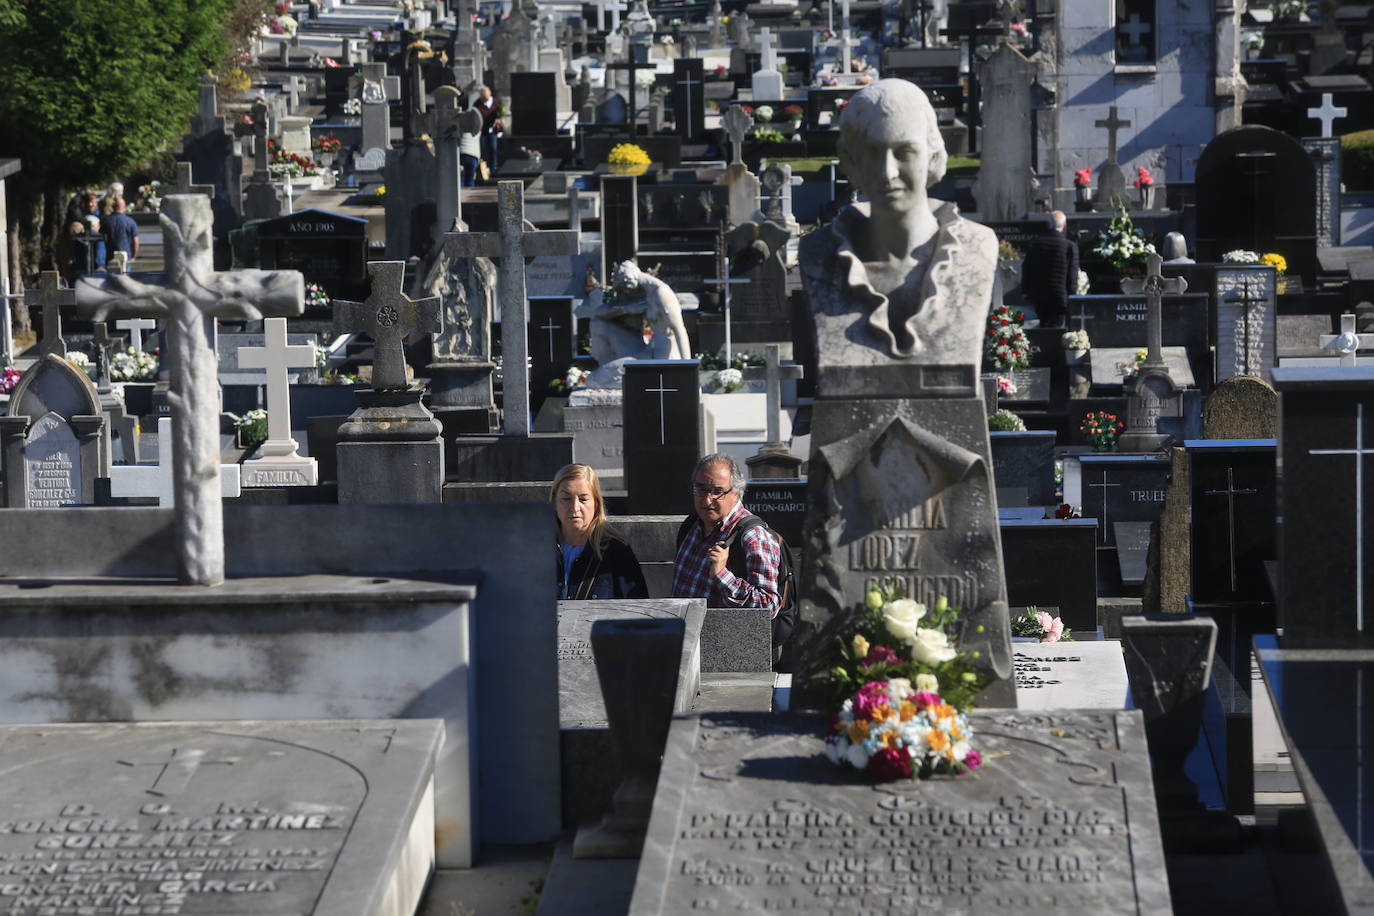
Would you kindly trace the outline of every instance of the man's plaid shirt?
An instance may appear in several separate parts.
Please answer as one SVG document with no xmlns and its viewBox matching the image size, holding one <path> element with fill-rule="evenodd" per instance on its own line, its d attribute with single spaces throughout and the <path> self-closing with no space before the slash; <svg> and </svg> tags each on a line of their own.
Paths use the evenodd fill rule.
<svg viewBox="0 0 1374 916">
<path fill-rule="evenodd" d="M 746 559 L 747 578 L 737 577 L 726 567 L 715 577 L 710 576 L 709 546 L 729 537 L 741 520 L 751 515 L 740 502 L 721 522 L 719 530 L 705 535 L 699 521 L 693 523 L 676 553 L 673 586 L 673 597 L 707 597 L 710 607 L 767 607 L 771 617 L 777 615 L 780 606 L 779 585 L 780 548 L 777 541 L 766 527 L 758 526 L 741 536 Z"/>
</svg>

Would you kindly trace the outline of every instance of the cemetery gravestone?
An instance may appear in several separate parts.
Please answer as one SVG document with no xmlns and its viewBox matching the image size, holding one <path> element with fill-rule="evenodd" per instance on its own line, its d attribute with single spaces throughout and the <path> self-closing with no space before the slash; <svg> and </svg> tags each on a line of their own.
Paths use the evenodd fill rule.
<svg viewBox="0 0 1374 916">
<path fill-rule="evenodd" d="M 1009 602 L 1014 606 L 1058 607 L 1065 625 L 1076 631 L 1094 632 L 1097 625 L 1097 521 L 1092 518 L 1064 519 L 1013 519 L 1001 518 L 999 528 L 1005 559 Z"/>
<path fill-rule="evenodd" d="M 292 346 L 287 343 L 286 318 L 264 319 L 265 346 L 261 348 L 242 348 L 239 353 L 240 366 L 267 370 L 268 439 L 259 447 L 257 456 L 243 463 L 241 484 L 247 487 L 282 486 L 314 486 L 318 481 L 316 460 L 298 455 L 298 444 L 292 436 L 288 369 L 315 367 L 315 348 L 311 346 Z"/>
<path fill-rule="evenodd" d="M 637 201 L 637 183 L 634 175 L 605 175 L 601 179 L 602 231 L 602 257 L 600 277 L 609 278 L 615 267 L 624 261 L 634 259 L 638 249 L 639 229 L 638 225 L 639 209 Z"/>
<path fill-rule="evenodd" d="M 272 912 L 348 916 L 414 912 L 434 864 L 434 770 L 444 732 L 436 720 L 329 720 L 295 723 L 221 722 L 210 725 L 55 725 L 3 727 L 10 809 L 15 821 L 35 828 L 0 834 L 0 855 L 33 860 L 33 867 L 7 876 L 7 891 L 19 913 L 208 912 L 232 916 Z M 169 846 L 191 853 L 181 868 L 165 856 Z"/>
<path fill-rule="evenodd" d="M 155 498 L 158 506 L 169 507 L 176 504 L 173 468 L 174 459 L 171 427 L 173 422 L 171 416 L 158 417 L 157 447 L 158 459 L 157 465 L 146 465 L 115 467 L 110 470 L 110 490 L 112 497 Z M 241 496 L 241 466 L 236 464 L 218 466 L 217 476 L 219 494 L 223 499 Z"/>
<path fill-rule="evenodd" d="M 1053 431 L 1022 431 L 1018 432 L 991 432 L 990 437 L 993 460 L 993 474 L 999 506 L 1048 506 L 1055 502 L 1054 489 L 1054 449 L 1055 437 Z"/>
<path fill-rule="evenodd" d="M 1191 593 L 1195 603 L 1256 602 L 1269 600 L 1271 594 L 1263 564 L 1276 558 L 1276 524 L 1275 449 L 1273 440 L 1209 441 L 1186 441 L 1189 464 L 1189 480 L 1191 488 Z"/>
<path fill-rule="evenodd" d="M 1277 439 L 1277 395 L 1272 385 L 1262 379 L 1240 376 L 1234 376 L 1219 384 L 1207 398 L 1203 412 L 1204 439 Z"/>
<path fill-rule="evenodd" d="M 624 467 L 630 514 L 672 514 L 690 509 L 691 471 L 702 454 L 700 393 L 697 360 L 631 360 L 625 364 L 624 385 Z"/>
<path fill-rule="evenodd" d="M 1116 640 L 1094 641 L 1075 640 L 1071 642 L 1021 642 L 1014 645 L 1018 699 L 1018 709 L 1034 709 L 1091 708 L 1113 710 L 1125 709 L 1130 698 L 1125 665 L 1120 643 Z"/>
<path fill-rule="evenodd" d="M 573 460 L 593 467 L 603 479 L 621 477 L 624 472 L 624 430 L 622 406 L 617 404 L 567 405 L 563 411 L 563 432 L 573 435 Z"/>
<path fill-rule="evenodd" d="M 705 136 L 704 115 L 704 62 L 699 59 L 678 59 L 673 62 L 673 101 L 674 121 L 678 135 L 686 142 L 696 141 Z"/>
<path fill-rule="evenodd" d="M 1340 245 L 1341 229 L 1341 183 L 1340 142 L 1339 138 L 1326 137 L 1322 138 L 1303 138 L 1301 144 L 1313 162 L 1315 177 L 1315 224 L 1318 247 L 1334 247 Z"/>
<path fill-rule="evenodd" d="M 25 291 L 25 304 L 29 309 L 42 308 L 43 336 L 36 347 L 36 355 L 52 354 L 64 357 L 67 353 L 67 347 L 61 331 L 62 326 L 60 309 L 64 305 L 76 305 L 75 292 L 67 288 L 57 271 L 45 271 L 41 273 L 38 288 Z"/>
<path fill-rule="evenodd" d="M 1272 267 L 1218 268 L 1215 275 L 1216 305 L 1216 346 L 1215 369 L 1217 383 L 1235 375 L 1253 376 L 1268 380 L 1271 368 L 1276 364 L 1276 276 Z"/>
<path fill-rule="evenodd" d="M 990 759 L 977 778 L 881 783 L 824 757 L 824 718 L 741 713 L 677 719 L 672 726 L 630 912 L 634 916 L 738 906 L 756 912 L 835 913 L 861 892 L 864 911 L 973 910 L 984 900 L 1012 900 L 1028 911 L 1169 912 L 1170 904 L 1140 713 L 1135 711 L 1063 710 L 1027 716 L 992 710 L 971 713 L 975 745 Z M 1043 797 L 1027 798 L 1022 791 L 1025 784 L 1039 786 Z M 989 828 L 998 832 L 995 848 L 985 840 Z M 1008 869 L 1009 856 L 1021 865 Z"/>
<path fill-rule="evenodd" d="M 0 417 L 0 443 L 3 447 L 5 475 L 5 506 L 12 508 L 54 508 L 95 502 L 95 477 L 108 475 L 108 468 L 102 468 L 101 441 L 105 424 L 97 393 L 86 374 L 61 357 L 48 353 L 26 371 L 11 394 L 7 415 Z"/>
<path fill-rule="evenodd" d="M 528 351 L 530 355 L 530 383 L 533 391 L 548 391 L 549 381 L 563 378 L 573 358 L 576 339 L 576 324 L 573 314 L 573 299 L 565 297 L 529 297 L 530 318 L 528 330 Z"/>
<path fill-rule="evenodd" d="M 1121 522 L 1153 522 L 1158 520 L 1163 507 L 1169 472 L 1169 459 L 1165 456 L 1112 456 L 1084 455 L 1079 460 L 1082 471 L 1082 510 L 1085 517 L 1095 517 L 1099 524 L 1099 547 L 1116 547 L 1115 524 Z"/>
<path fill-rule="evenodd" d="M 298 269 L 307 281 L 320 284 L 332 298 L 354 299 L 366 297 L 367 220 L 312 208 L 298 211 L 259 223 L 257 229 L 260 265 L 266 269 Z"/>
<path fill-rule="evenodd" d="M 513 135 L 525 137 L 548 137 L 557 134 L 556 74 L 546 72 L 516 72 L 510 74 L 511 88 L 511 109 L 514 122 L 512 126 Z"/>
</svg>

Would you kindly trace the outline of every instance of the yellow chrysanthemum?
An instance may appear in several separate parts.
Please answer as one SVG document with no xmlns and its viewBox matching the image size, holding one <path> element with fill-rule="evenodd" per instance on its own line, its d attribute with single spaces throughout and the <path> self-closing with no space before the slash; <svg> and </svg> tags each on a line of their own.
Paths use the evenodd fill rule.
<svg viewBox="0 0 1374 916">
<path fill-rule="evenodd" d="M 898 712 L 900 721 L 905 722 L 913 718 L 917 713 L 915 705 L 909 701 L 903 701 L 898 708 Z"/>
<path fill-rule="evenodd" d="M 885 748 L 895 748 L 899 746 L 900 738 L 896 732 L 889 730 L 882 733 L 878 740 L 881 746 Z"/>
<path fill-rule="evenodd" d="M 938 752 L 942 752 L 948 749 L 952 745 L 949 738 L 942 730 L 933 728 L 928 731 L 926 735 L 927 742 L 932 751 Z"/>
<path fill-rule="evenodd" d="M 859 744 L 866 740 L 868 736 L 868 727 L 866 722 L 856 721 L 849 726 L 848 733 L 851 742 L 855 744 Z"/>
</svg>

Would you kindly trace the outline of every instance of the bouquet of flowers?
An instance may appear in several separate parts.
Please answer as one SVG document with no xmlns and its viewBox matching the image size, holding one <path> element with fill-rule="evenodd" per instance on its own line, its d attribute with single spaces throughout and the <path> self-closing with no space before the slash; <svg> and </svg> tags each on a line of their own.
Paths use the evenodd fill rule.
<svg viewBox="0 0 1374 916">
<path fill-rule="evenodd" d="M 774 109 L 768 105 L 761 105 L 753 109 L 752 114 L 757 123 L 766 123 L 772 120 L 774 113 Z"/>
<path fill-rule="evenodd" d="M 334 136 L 315 137 L 312 143 L 312 147 L 317 154 L 337 154 L 341 147 L 341 143 L 340 139 Z"/>
<path fill-rule="evenodd" d="M 83 352 L 76 350 L 68 351 L 66 358 L 71 364 L 84 371 L 88 370 L 90 366 L 90 361 L 88 356 Z"/>
<path fill-rule="evenodd" d="M 1075 187 L 1082 188 L 1087 187 L 1091 181 L 1091 170 L 1088 166 L 1074 171 L 1074 181 Z"/>
<path fill-rule="evenodd" d="M 0 373 L 0 394 L 8 394 L 12 392 L 17 384 L 22 375 L 21 371 L 14 365 L 6 365 Z"/>
<path fill-rule="evenodd" d="M 724 65 L 718 65 L 712 72 L 712 78 L 716 80 L 725 80 L 728 76 L 728 68 Z"/>
<path fill-rule="evenodd" d="M 313 160 L 295 153 L 288 152 L 269 139 L 268 143 L 269 157 L 269 173 L 275 178 L 297 178 L 318 175 L 318 165 Z"/>
<path fill-rule="evenodd" d="M 1094 253 L 1106 260 L 1118 269 L 1131 265 L 1143 265 L 1148 255 L 1156 252 L 1155 247 L 1133 223 L 1122 207 L 1113 217 L 1107 228 L 1100 234 Z"/>
<path fill-rule="evenodd" d="M 333 303 L 327 292 L 320 284 L 311 282 L 306 284 L 305 289 L 305 306 L 308 308 L 330 308 Z"/>
<path fill-rule="evenodd" d="M 1006 240 L 999 240 L 998 247 L 998 260 L 1013 260 L 1023 258 L 1022 254 L 1016 247 Z"/>
<path fill-rule="evenodd" d="M 754 130 L 752 136 L 755 141 L 763 143 L 778 143 L 785 142 L 787 138 L 779 131 L 774 129 L 759 127 Z"/>
<path fill-rule="evenodd" d="M 973 731 L 966 717 L 932 689 L 914 688 L 908 679 L 900 678 L 866 682 L 842 707 L 833 720 L 826 741 L 825 754 L 833 763 L 846 763 L 881 780 L 926 778 L 938 774 L 957 775 L 974 771 L 982 765 L 982 755 L 971 746 Z"/>
<path fill-rule="evenodd" d="M 266 410 L 258 408 L 249 411 L 244 415 L 235 420 L 235 427 L 238 432 L 240 440 L 244 447 L 251 447 L 267 440 L 268 431 L 268 418 Z"/>
<path fill-rule="evenodd" d="M 1071 631 L 1063 625 L 1062 619 L 1041 611 L 1035 605 L 1027 608 L 1024 614 L 1012 619 L 1012 636 L 1031 637 L 1042 643 L 1051 643 L 1059 641 L 1073 641 Z"/>
<path fill-rule="evenodd" d="M 804 107 L 794 104 L 783 107 L 783 113 L 789 121 L 796 123 L 801 121 L 805 114 Z"/>
<path fill-rule="evenodd" d="M 161 181 L 154 180 L 148 184 L 142 185 L 137 189 L 137 196 L 134 201 L 131 209 L 137 212 L 157 212 L 160 208 L 160 193 Z"/>
<path fill-rule="evenodd" d="M 1025 316 L 1023 312 L 1001 304 L 991 312 L 989 316 L 985 350 L 995 368 L 999 370 L 1014 370 L 1028 368 L 1034 349 L 1024 331 Z"/>
<path fill-rule="evenodd" d="M 612 148 L 607 157 L 607 163 L 614 171 L 629 174 L 643 174 L 651 163 L 651 159 L 645 151 L 636 144 L 628 143 L 621 143 Z"/>
<path fill-rule="evenodd" d="M 1133 184 L 1137 189 L 1154 185 L 1153 179 L 1148 169 L 1144 167 L 1137 167 L 1137 177 Z"/>
<path fill-rule="evenodd" d="M 1247 265 L 1252 264 L 1258 264 L 1262 261 L 1259 253 L 1253 251 L 1241 249 L 1237 249 L 1226 252 L 1222 255 L 1222 263 L 1229 264 Z"/>
<path fill-rule="evenodd" d="M 150 380 L 156 378 L 159 366 L 159 361 L 156 355 L 132 347 L 112 354 L 110 369 L 111 380 L 121 382 Z"/>
<path fill-rule="evenodd" d="M 1076 294 L 1081 295 L 1085 295 L 1089 293 L 1091 281 L 1087 273 L 1081 269 L 1077 271 L 1076 286 Z"/>
<path fill-rule="evenodd" d="M 589 371 L 572 365 L 563 377 L 550 380 L 549 388 L 558 393 L 564 393 L 583 386 L 588 375 Z"/>
<path fill-rule="evenodd" d="M 1009 395 L 1016 394 L 1018 390 L 1016 383 L 1011 377 L 999 375 L 996 379 L 996 387 L 999 395 Z"/>
<path fill-rule="evenodd" d="M 728 366 L 722 357 L 713 354 L 699 353 L 695 357 L 699 362 L 701 371 L 716 371 L 731 368 L 739 370 L 749 367 L 762 367 L 766 365 L 766 361 L 762 355 L 746 351 L 734 351 Z"/>
<path fill-rule="evenodd" d="M 725 368 L 715 372 L 713 378 L 714 385 L 723 393 L 731 393 L 738 389 L 743 383 L 743 373 L 737 368 Z"/>
<path fill-rule="evenodd" d="M 1061 337 L 1062 346 L 1067 350 L 1086 350 L 1091 349 L 1091 344 L 1089 336 L 1084 329 L 1066 331 Z"/>
<path fill-rule="evenodd" d="M 1006 432 L 1011 431 L 1015 432 L 1026 431 L 1025 422 L 1018 416 L 1006 408 L 1000 408 L 988 417 L 989 431 L 995 431 Z"/>
<path fill-rule="evenodd" d="M 1286 260 L 1281 254 L 1275 253 L 1266 253 L 1260 259 L 1259 263 L 1265 266 L 1271 266 L 1275 268 L 1278 276 L 1285 275 L 1287 268 L 1287 264 Z"/>
<path fill-rule="evenodd" d="M 322 344 L 312 341 L 311 345 L 313 349 L 314 363 L 314 368 L 318 370 L 326 367 L 328 361 L 329 353 L 328 347 Z"/>
<path fill-rule="evenodd" d="M 344 103 L 342 111 L 346 115 L 361 115 L 362 105 L 361 99 L 355 98 L 350 98 Z"/>
<path fill-rule="evenodd" d="M 1115 447 L 1117 436 L 1125 428 L 1125 424 L 1114 414 L 1104 411 L 1087 413 L 1080 425 L 1080 430 L 1085 436 L 1096 451 L 1110 451 Z"/>
</svg>

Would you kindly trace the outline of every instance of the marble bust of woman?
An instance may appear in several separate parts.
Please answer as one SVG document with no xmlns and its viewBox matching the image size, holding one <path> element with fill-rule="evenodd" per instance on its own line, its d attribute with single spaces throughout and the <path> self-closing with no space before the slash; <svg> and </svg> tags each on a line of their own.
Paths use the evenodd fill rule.
<svg viewBox="0 0 1374 916">
<path fill-rule="evenodd" d="M 821 367 L 882 364 L 895 360 L 936 365 L 979 364 L 997 265 L 997 241 L 991 229 L 961 218 L 954 204 L 929 198 L 926 190 L 944 176 L 947 156 L 932 106 L 920 88 L 902 79 L 881 79 L 852 96 L 840 119 L 839 156 L 844 173 L 866 200 L 844 208 L 834 222 L 801 241 L 803 280 L 815 320 Z"/>
</svg>

